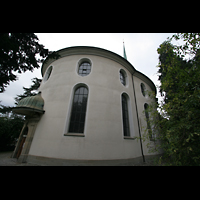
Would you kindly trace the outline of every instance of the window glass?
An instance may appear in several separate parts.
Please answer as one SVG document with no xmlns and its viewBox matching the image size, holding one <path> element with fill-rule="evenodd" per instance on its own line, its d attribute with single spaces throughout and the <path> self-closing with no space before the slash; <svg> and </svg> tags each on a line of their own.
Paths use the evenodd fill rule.
<svg viewBox="0 0 200 200">
<path fill-rule="evenodd" d="M 44 82 L 46 82 L 49 78 L 51 74 L 53 67 L 51 65 L 47 70 L 44 77 Z"/>
<path fill-rule="evenodd" d="M 146 88 L 144 84 L 142 82 L 141 85 L 141 91 L 144 97 L 146 94 Z"/>
<path fill-rule="evenodd" d="M 121 83 L 125 86 L 126 84 L 126 80 L 124 72 L 123 73 L 121 69 L 120 72 L 120 79 Z"/>
<path fill-rule="evenodd" d="M 123 93 L 122 95 L 122 112 L 123 122 L 123 126 L 124 136 L 130 136 L 130 133 L 129 120 L 128 108 L 127 99 L 125 95 Z"/>
<path fill-rule="evenodd" d="M 68 133 L 83 133 L 84 131 L 85 118 L 87 105 L 88 91 L 88 90 L 86 87 L 82 86 L 75 90 L 73 102 L 71 115 L 69 129 Z"/>
<path fill-rule="evenodd" d="M 91 64 L 88 62 L 82 62 L 79 67 L 78 74 L 82 76 L 85 76 L 89 74 L 91 70 Z"/>
<path fill-rule="evenodd" d="M 152 132 L 150 123 L 149 118 L 149 114 L 148 110 L 149 106 L 146 102 L 144 105 L 144 109 L 147 123 L 147 127 L 149 135 L 150 135 L 150 139 L 151 141 L 154 137 L 153 133 Z"/>
<path fill-rule="evenodd" d="M 147 128 L 150 129 L 149 116 L 148 109 L 149 105 L 146 103 L 144 105 L 145 114 L 147 122 Z"/>
</svg>

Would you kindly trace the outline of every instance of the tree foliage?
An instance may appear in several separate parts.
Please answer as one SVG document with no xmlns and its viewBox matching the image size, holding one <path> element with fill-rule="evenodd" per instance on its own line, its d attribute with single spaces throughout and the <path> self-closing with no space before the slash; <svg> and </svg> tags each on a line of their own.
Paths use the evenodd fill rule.
<svg viewBox="0 0 200 200">
<path fill-rule="evenodd" d="M 14 107 L 6 106 L 0 104 L 0 151 L 9 151 L 14 150 L 16 142 L 18 138 L 22 128 L 25 120 L 23 116 L 20 116 L 16 114 L 12 113 L 12 108 Z M 33 83 L 29 88 L 23 87 L 24 91 L 24 94 L 20 95 L 17 95 L 16 99 L 15 97 L 16 105 L 22 99 L 29 96 L 33 96 L 37 94 L 37 90 L 39 87 L 42 80 L 37 78 L 33 78 L 32 81 Z"/>
<path fill-rule="evenodd" d="M 0 118 L 0 151 L 9 151 L 14 150 L 16 142 L 18 138 L 25 120 L 21 117 L 11 113 L 10 115 L 5 115 L 5 108 L 2 108 L 2 106 L 0 106 L 0 113 L 4 113 L 4 115 L 1 115 Z"/>
<path fill-rule="evenodd" d="M 59 58 L 59 55 L 55 52 L 50 51 L 43 46 L 43 45 L 38 43 L 38 37 L 33 33 L 0 33 L 0 42 L 1 46 L 0 51 L 0 92 L 4 92 L 6 87 L 9 85 L 10 81 L 16 81 L 17 79 L 17 75 L 13 73 L 15 72 L 19 73 L 26 72 L 27 70 L 32 72 L 35 68 L 40 68 L 39 63 L 42 63 L 47 57 L 50 58 L 55 58 L 55 59 Z"/>
<path fill-rule="evenodd" d="M 18 104 L 19 101 L 24 98 L 27 97 L 36 95 L 38 93 L 37 91 L 41 83 L 42 79 L 39 79 L 36 77 L 32 79 L 33 84 L 28 88 L 27 87 L 23 87 L 24 91 L 24 93 L 20 95 L 16 95 L 18 96 L 16 97 L 15 98 L 16 103 L 14 104 Z"/>
<path fill-rule="evenodd" d="M 152 104 L 149 110 L 151 114 L 151 126 L 159 130 L 159 134 L 157 134 L 156 140 L 161 141 L 160 146 L 164 151 L 164 158 L 168 158 L 171 165 L 200 165 L 200 87 L 200 33 L 179 33 L 174 35 L 166 41 L 161 44 L 157 50 L 159 57 L 158 73 L 161 84 L 159 91 L 163 97 L 163 100 L 159 106 L 160 114 L 158 114 L 154 104 Z M 173 39 L 178 40 L 182 39 L 185 43 L 182 45 L 172 45 L 171 42 Z M 147 130 L 145 135 L 149 137 Z"/>
</svg>

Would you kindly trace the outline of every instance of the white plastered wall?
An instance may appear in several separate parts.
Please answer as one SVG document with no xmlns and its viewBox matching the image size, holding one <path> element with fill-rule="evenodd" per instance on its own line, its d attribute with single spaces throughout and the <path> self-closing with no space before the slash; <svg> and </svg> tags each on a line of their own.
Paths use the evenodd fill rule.
<svg viewBox="0 0 200 200">
<path fill-rule="evenodd" d="M 125 93 L 129 96 L 130 102 L 131 116 L 129 117 L 131 121 L 131 137 L 139 136 L 138 126 L 131 73 L 127 69 L 116 62 L 103 57 L 92 55 L 71 55 L 59 59 L 51 63 L 53 69 L 50 77 L 47 81 L 42 83 L 39 89 L 45 102 L 44 107 L 45 113 L 42 117 L 37 126 L 30 150 L 29 155 L 66 159 L 89 160 L 125 159 L 139 157 L 142 155 L 139 140 L 132 140 L 124 139 L 123 134 L 121 100 L 121 94 Z M 67 131 L 67 124 L 69 123 L 70 113 L 73 96 L 73 89 L 78 83 L 83 83 L 88 86 L 89 90 L 85 126 L 84 137 L 64 136 Z M 77 70 L 78 61 L 83 58 L 87 58 L 91 60 L 92 64 L 91 73 L 84 77 L 78 75 Z M 140 89 L 140 79 L 134 77 L 135 90 L 139 113 L 141 113 L 144 106 L 142 96 Z M 127 75 L 128 83 L 126 87 L 121 84 L 119 77 L 119 69 L 124 69 Z M 149 87 L 145 83 L 147 90 Z M 146 149 L 144 154 L 147 154 Z"/>
</svg>

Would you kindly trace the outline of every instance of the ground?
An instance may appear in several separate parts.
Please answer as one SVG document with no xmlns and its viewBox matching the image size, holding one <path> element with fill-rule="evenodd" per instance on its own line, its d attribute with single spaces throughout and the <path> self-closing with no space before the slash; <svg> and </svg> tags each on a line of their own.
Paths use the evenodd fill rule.
<svg viewBox="0 0 200 200">
<path fill-rule="evenodd" d="M 36 164 L 24 163 L 18 163 L 16 158 L 11 158 L 11 156 L 13 152 L 13 151 L 11 152 L 0 152 L 0 166 L 37 166 Z"/>
<path fill-rule="evenodd" d="M 16 158 L 11 158 L 11 156 L 13 152 L 0 152 L 0 166 L 40 166 L 40 165 L 28 163 L 18 163 Z M 153 161 L 149 161 L 144 163 L 143 163 L 135 165 L 135 164 L 130 165 L 132 164 L 128 165 L 130 166 L 155 166 L 155 165 Z"/>
</svg>

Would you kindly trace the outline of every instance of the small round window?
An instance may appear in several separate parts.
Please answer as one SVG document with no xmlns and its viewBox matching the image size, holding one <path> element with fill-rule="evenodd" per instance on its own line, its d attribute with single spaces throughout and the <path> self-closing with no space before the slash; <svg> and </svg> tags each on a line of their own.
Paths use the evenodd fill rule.
<svg viewBox="0 0 200 200">
<path fill-rule="evenodd" d="M 78 74 L 81 76 L 88 76 L 86 75 L 90 74 L 91 70 L 91 64 L 89 60 L 87 59 L 82 59 L 81 62 L 78 63 L 80 63 L 78 69 Z"/>
<path fill-rule="evenodd" d="M 144 97 L 145 97 L 146 93 L 146 88 L 144 84 L 142 82 L 141 84 L 141 91 Z"/>
<path fill-rule="evenodd" d="M 51 65 L 47 70 L 44 77 L 44 82 L 46 82 L 49 78 L 51 74 L 53 67 Z"/>
</svg>

